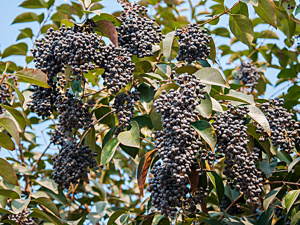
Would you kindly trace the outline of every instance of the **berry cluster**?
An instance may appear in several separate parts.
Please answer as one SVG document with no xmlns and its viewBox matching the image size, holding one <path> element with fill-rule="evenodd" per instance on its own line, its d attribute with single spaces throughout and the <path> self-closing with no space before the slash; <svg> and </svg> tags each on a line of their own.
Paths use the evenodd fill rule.
<svg viewBox="0 0 300 225">
<path fill-rule="evenodd" d="M 261 106 L 262 111 L 264 112 L 267 119 L 269 123 L 271 130 L 271 135 L 269 136 L 260 125 L 257 125 L 257 129 L 256 132 L 264 134 L 260 137 L 259 141 L 265 142 L 268 137 L 272 140 L 273 146 L 277 146 L 284 151 L 289 154 L 291 154 L 296 146 L 300 144 L 300 125 L 293 117 L 293 113 L 289 113 L 283 106 L 284 103 L 282 99 L 270 99 L 269 102 L 263 103 Z"/>
<path fill-rule="evenodd" d="M 259 156 L 260 149 L 254 147 L 251 153 L 247 151 L 247 145 L 249 141 L 247 138 L 247 126 L 244 125 L 246 119 L 245 115 L 250 111 L 247 107 L 241 106 L 236 107 L 228 104 L 229 109 L 221 114 L 216 114 L 213 118 L 215 121 L 213 125 L 216 131 L 217 137 L 217 147 L 218 153 L 224 154 L 225 158 L 225 169 L 223 173 L 228 179 L 229 185 L 233 190 L 234 186 L 236 190 L 244 193 L 248 203 L 251 202 L 257 202 L 259 194 L 261 193 L 264 179 L 262 172 L 257 169 L 255 164 Z"/>
<path fill-rule="evenodd" d="M 239 80 L 245 85 L 252 87 L 253 90 L 258 83 L 258 81 L 260 78 L 261 77 L 260 72 L 256 66 L 251 63 L 251 61 L 247 61 L 249 62 L 242 62 L 238 70 L 238 72 L 237 79 Z"/>
<path fill-rule="evenodd" d="M 10 94 L 7 86 L 3 83 L 0 86 L 0 104 L 8 104 L 8 99 L 10 96 Z M 1 115 L 4 111 L 4 108 L 0 106 L 0 113 Z"/>
<path fill-rule="evenodd" d="M 123 10 L 119 18 L 123 23 L 116 29 L 119 33 L 118 37 L 118 41 L 119 45 L 134 55 L 137 55 L 137 57 L 141 58 L 153 55 L 152 48 L 152 44 L 160 43 L 163 38 L 160 27 L 158 26 L 154 26 L 154 21 L 146 17 L 141 17 L 145 14 L 146 10 L 144 6 L 141 6 L 136 3 L 132 4 L 124 0 L 117 0 L 122 4 Z M 139 13 L 141 12 L 142 16 Z"/>
<path fill-rule="evenodd" d="M 179 37 L 179 51 L 176 59 L 179 61 L 185 61 L 189 63 L 191 63 L 196 60 L 204 60 L 209 56 L 210 52 L 210 47 L 207 46 L 208 42 L 209 42 L 211 37 L 207 35 L 207 30 L 203 29 L 201 29 L 199 24 L 190 24 L 186 27 L 188 28 L 177 29 L 175 35 Z"/>
<path fill-rule="evenodd" d="M 104 69 L 104 73 L 101 75 L 104 80 L 104 85 L 111 89 L 112 93 L 116 93 L 130 82 L 132 81 L 133 76 L 133 72 L 135 69 L 135 65 L 132 61 L 132 55 L 120 47 L 116 47 L 112 45 L 108 45 L 103 47 L 101 53 L 98 53 L 97 58 L 95 62 L 98 66 Z"/>
<path fill-rule="evenodd" d="M 186 179 L 178 181 L 173 175 L 171 171 L 166 167 L 161 164 L 161 161 L 155 164 L 150 172 L 154 175 L 149 181 L 149 185 L 148 189 L 151 193 L 152 197 L 152 205 L 160 211 L 160 213 L 166 217 L 170 216 L 171 219 L 174 219 L 178 210 L 177 207 L 185 210 L 186 211 L 194 213 L 199 211 L 196 207 L 206 196 L 206 192 L 198 191 L 193 194 L 189 187 L 187 186 L 189 183 Z"/>
<path fill-rule="evenodd" d="M 184 208 L 192 213 L 197 212 L 196 206 L 206 195 L 205 191 L 200 189 L 193 194 L 187 186 L 189 175 L 195 168 L 195 172 L 201 172 L 197 160 L 198 153 L 202 146 L 202 142 L 198 138 L 196 131 L 191 127 L 191 123 L 197 119 L 198 113 L 194 110 L 204 97 L 205 91 L 202 89 L 205 87 L 194 75 L 190 75 L 186 73 L 176 76 L 175 72 L 173 72 L 174 80 L 179 86 L 178 90 L 171 89 L 169 92 L 163 91 L 159 98 L 152 104 L 156 108 L 157 112 L 162 114 L 162 119 L 163 131 L 155 131 L 155 143 L 163 163 L 163 165 L 158 164 L 153 170 L 154 177 L 150 179 L 150 189 L 153 199 L 153 204 L 163 215 L 173 218 L 177 211 L 176 206 Z M 199 153 L 203 158 L 207 151 L 203 151 Z M 164 187 L 165 192 L 161 192 Z"/>
<path fill-rule="evenodd" d="M 237 215 L 244 213 L 244 212 L 241 207 L 238 203 L 244 203 L 244 198 L 241 198 L 238 202 L 229 209 L 227 213 L 234 216 Z M 227 209 L 231 204 L 232 203 L 230 199 L 225 195 L 224 195 L 222 200 L 221 203 L 220 207 L 221 211 L 226 211 Z"/>
<path fill-rule="evenodd" d="M 18 224 L 23 225 L 32 225 L 36 224 L 35 220 L 31 217 L 26 217 L 31 213 L 24 211 L 22 212 L 21 212 L 17 214 L 9 214 L 8 217 L 9 220 L 13 221 Z"/>
<path fill-rule="evenodd" d="M 77 147 L 76 143 L 70 144 L 64 143 L 58 155 L 53 158 L 52 157 L 54 172 L 52 173 L 52 177 L 57 184 L 64 188 L 68 188 L 72 182 L 73 186 L 79 183 L 79 179 L 87 176 L 89 169 L 87 168 L 93 168 L 97 166 L 96 160 L 93 158 L 97 155 L 96 151 L 94 154 L 89 148 L 89 146 Z"/>
<path fill-rule="evenodd" d="M 134 116 L 134 106 L 135 102 L 139 101 L 139 94 L 141 94 L 137 91 L 129 91 L 126 93 L 122 93 L 116 96 L 113 104 L 112 107 L 116 112 L 119 121 L 119 125 L 120 127 L 116 130 L 116 134 L 117 134 L 123 130 L 122 128 L 124 128 L 128 126 L 130 121 Z"/>
<path fill-rule="evenodd" d="M 283 211 L 281 204 L 279 207 L 275 207 L 274 212 L 274 213 L 279 220 L 285 220 L 283 221 L 285 225 L 289 225 L 291 224 L 291 220 L 289 219 L 287 215 L 282 213 Z"/>
</svg>

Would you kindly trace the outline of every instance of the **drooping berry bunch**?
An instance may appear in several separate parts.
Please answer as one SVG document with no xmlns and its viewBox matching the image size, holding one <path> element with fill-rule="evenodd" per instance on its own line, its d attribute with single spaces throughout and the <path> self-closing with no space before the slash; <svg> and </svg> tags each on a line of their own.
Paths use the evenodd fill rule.
<svg viewBox="0 0 300 225">
<path fill-rule="evenodd" d="M 128 127 L 129 125 L 130 120 L 134 117 L 134 106 L 135 102 L 139 101 L 139 92 L 134 90 L 135 91 L 129 91 L 126 93 L 122 93 L 116 96 L 113 104 L 112 107 L 116 112 L 119 121 L 119 125 L 120 127 L 116 130 L 116 134 L 117 134 L 123 130 L 123 128 Z"/>
<path fill-rule="evenodd" d="M 207 34 L 207 30 L 201 28 L 199 24 L 190 24 L 186 27 L 188 28 L 177 29 L 175 35 L 179 37 L 179 49 L 180 49 L 176 58 L 179 61 L 185 61 L 189 63 L 191 63 L 196 60 L 204 60 L 209 56 L 210 52 L 210 47 L 207 46 L 208 42 L 209 42 L 211 37 Z"/>
<path fill-rule="evenodd" d="M 241 207 L 238 203 L 242 203 L 244 200 L 244 198 L 241 198 L 238 202 L 229 209 L 227 213 L 234 216 L 234 215 L 238 215 L 244 213 L 244 212 Z M 226 211 L 229 206 L 231 205 L 232 201 L 225 195 L 224 195 L 222 200 L 221 203 L 220 207 L 221 211 Z"/>
<path fill-rule="evenodd" d="M 200 104 L 200 100 L 205 98 L 204 95 L 205 91 L 202 89 L 205 87 L 195 76 L 184 73 L 175 78 L 175 82 L 181 86 L 177 90 L 171 89 L 169 92 L 163 91 L 159 98 L 154 102 L 153 106 L 155 107 L 157 112 L 162 114 L 162 119 L 163 131 L 155 131 L 156 145 L 159 150 L 160 157 L 166 165 L 169 170 L 179 179 L 183 179 L 187 178 L 187 173 L 191 172 L 191 166 L 197 159 L 197 154 L 202 144 L 202 143 L 197 137 L 196 131 L 190 125 L 195 121 L 198 114 L 195 107 Z"/>
<path fill-rule="evenodd" d="M 89 167 L 91 169 L 97 166 L 96 160 L 93 158 L 97 155 L 96 151 L 94 154 L 88 147 L 90 146 L 78 147 L 76 143 L 70 144 L 64 143 L 58 155 L 53 158 L 52 157 L 54 172 L 52 173 L 52 177 L 57 184 L 64 188 L 69 188 L 71 182 L 74 186 L 79 183 L 80 178 L 86 177 L 89 171 Z"/>
<path fill-rule="evenodd" d="M 269 136 L 260 125 L 257 125 L 256 133 L 263 133 L 259 140 L 263 142 L 269 137 L 272 141 L 272 145 L 277 146 L 284 151 L 289 154 L 291 154 L 296 146 L 300 144 L 300 125 L 293 117 L 293 113 L 289 113 L 283 106 L 284 102 L 282 99 L 270 99 L 269 102 L 261 104 L 261 108 L 265 115 L 269 123 L 271 130 L 271 135 Z"/>
<path fill-rule="evenodd" d="M 200 203 L 206 195 L 204 195 L 199 191 L 193 194 L 188 186 L 189 183 L 187 179 L 178 181 L 176 178 L 168 168 L 161 164 L 161 162 L 157 162 L 153 167 L 151 171 L 150 171 L 153 176 L 149 181 L 149 185 L 148 189 L 151 193 L 152 197 L 152 205 L 159 210 L 161 214 L 172 219 L 174 219 L 178 210 L 183 209 L 186 211 L 194 213 L 199 211 L 195 206 Z"/>
<path fill-rule="evenodd" d="M 160 43 L 163 38 L 160 27 L 154 25 L 154 20 L 144 17 L 146 10 L 144 6 L 141 6 L 136 3 L 132 4 L 124 0 L 118 0 L 118 2 L 122 4 L 123 10 L 119 18 L 123 23 L 117 28 L 118 34 L 118 42 L 121 47 L 140 58 L 151 56 L 153 55 L 152 49 L 152 45 Z"/>
<path fill-rule="evenodd" d="M 0 104 L 8 104 L 8 99 L 10 96 L 9 90 L 6 84 L 4 83 L 3 82 L 0 86 Z M 4 111 L 4 108 L 0 106 L 0 113 L 1 115 Z"/>
<path fill-rule="evenodd" d="M 22 225 L 32 225 L 36 224 L 35 220 L 31 217 L 27 217 L 30 213 L 26 211 L 22 211 L 24 212 L 21 212 L 17 214 L 12 214 L 8 215 L 8 219 L 15 222 L 16 223 Z"/>
<path fill-rule="evenodd" d="M 213 123 L 217 136 L 217 152 L 225 155 L 225 169 L 223 173 L 228 179 L 229 185 L 233 190 L 234 186 L 236 190 L 244 193 L 248 203 L 258 201 L 258 197 L 262 191 L 263 181 L 264 180 L 262 172 L 256 168 L 256 163 L 258 159 L 260 150 L 256 147 L 250 152 L 247 151 L 247 145 L 249 141 L 247 138 L 247 126 L 244 125 L 246 119 L 246 115 L 249 111 L 248 107 L 240 106 L 236 107 L 228 104 L 229 109 L 223 113 L 214 115 L 213 119 L 216 121 Z"/>
<path fill-rule="evenodd" d="M 255 87 L 258 83 L 258 81 L 260 78 L 261 77 L 259 69 L 249 61 L 247 62 L 241 62 L 241 65 L 239 66 L 237 78 L 239 80 L 245 85 L 252 87 L 253 90 Z"/>
<path fill-rule="evenodd" d="M 132 61 L 132 55 L 120 47 L 116 47 L 111 44 L 103 47 L 101 53 L 100 52 L 97 54 L 95 63 L 101 68 L 104 68 L 105 72 L 101 75 L 104 80 L 104 84 L 107 88 L 111 89 L 112 93 L 116 93 L 130 82 L 132 81 L 133 77 L 133 72 L 135 68 L 135 64 Z"/>
<path fill-rule="evenodd" d="M 66 92 L 65 96 L 59 96 L 55 104 L 55 105 L 58 110 L 59 116 L 58 124 L 55 129 L 52 133 L 51 138 L 51 142 L 58 145 L 62 145 L 67 140 L 68 134 L 72 132 L 73 129 L 86 129 L 93 125 L 92 124 L 91 116 L 89 112 L 89 105 L 82 102 L 82 100 L 75 98 L 73 94 Z"/>
</svg>

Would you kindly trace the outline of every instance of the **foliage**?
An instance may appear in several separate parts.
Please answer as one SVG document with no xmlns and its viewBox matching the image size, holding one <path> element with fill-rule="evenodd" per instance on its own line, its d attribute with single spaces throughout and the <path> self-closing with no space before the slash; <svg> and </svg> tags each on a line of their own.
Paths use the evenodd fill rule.
<svg viewBox="0 0 300 225">
<path fill-rule="evenodd" d="M 165 0 L 141 0 L 139 10 L 151 9 L 149 16 L 155 19 L 155 31 L 151 31 L 152 38 L 159 42 L 163 36 L 154 37 L 161 27 L 164 38 L 159 44 L 152 45 L 152 52 L 147 51 L 147 57 L 141 54 L 131 54 L 120 43 L 121 23 L 127 19 L 120 11 L 108 15 L 99 0 L 73 0 L 62 2 L 51 0 L 26 0 L 19 6 L 29 10 L 14 19 L 13 24 L 32 22 L 39 24 L 40 29 L 36 31 L 24 26 L 17 38 L 17 43 L 1 51 L 0 71 L 2 75 L 0 83 L 0 147 L 15 152 L 18 158 L 8 157 L 0 159 L 0 205 L 1 223 L 12 224 L 26 224 L 24 217 L 33 218 L 40 224 L 168 224 L 300 224 L 299 157 L 300 152 L 297 116 L 300 96 L 299 76 L 300 71 L 298 35 L 300 31 L 300 4 L 293 0 L 243 0 L 232 2 L 230 6 L 222 0 L 199 1 L 193 6 L 193 1 Z M 185 122 L 192 133 L 203 145 L 200 159 L 190 164 L 187 174 L 188 185 L 182 192 L 189 190 L 189 197 L 205 192 L 203 200 L 197 202 L 195 213 L 188 211 L 184 206 L 173 215 L 175 219 L 165 218 L 150 204 L 154 201 L 147 188 L 150 180 L 162 171 L 155 173 L 152 169 L 159 170 L 157 162 L 162 162 L 162 152 L 156 140 L 164 135 L 166 114 L 154 107 L 154 102 L 163 102 L 162 96 L 171 92 L 178 99 L 190 91 L 180 86 L 180 74 L 200 80 L 203 90 L 195 95 L 200 104 L 195 104 L 195 114 L 191 113 L 191 122 Z M 37 47 L 35 41 L 32 47 L 25 44 L 24 39 L 39 39 L 47 34 L 48 29 L 58 30 L 63 25 L 88 32 L 96 31 L 95 41 L 102 40 L 95 52 L 106 49 L 105 58 L 114 60 L 114 55 L 109 55 L 119 45 L 118 50 L 131 66 L 122 65 L 130 72 L 134 68 L 132 77 L 126 77 L 126 85 L 113 83 L 114 91 L 106 85 L 117 62 L 89 64 L 87 73 L 77 73 L 72 63 L 53 77 L 47 71 L 34 68 L 33 56 L 29 49 Z M 246 129 L 242 140 L 247 140 L 245 155 L 258 160 L 253 167 L 258 175 L 262 170 L 264 178 L 259 178 L 262 185 L 258 198 L 250 200 L 244 189 L 240 189 L 226 177 L 232 168 L 225 168 L 228 159 L 221 154 L 229 151 L 221 148 L 226 141 L 215 121 L 229 109 L 235 120 L 241 120 L 243 124 L 239 129 Z M 293 115 L 287 121 L 295 127 L 296 144 L 289 151 L 277 146 L 270 136 L 276 132 L 263 105 L 269 100 L 263 98 L 270 81 L 263 75 L 271 68 L 278 80 L 275 85 L 288 88 L 285 93 L 273 93 L 284 100 L 282 105 Z M 84 149 L 86 158 L 96 155 L 90 164 L 89 175 L 85 170 L 83 180 L 74 175 L 79 183 L 74 182 L 67 188 L 63 188 L 53 181 L 53 155 L 47 152 L 54 145 L 57 153 L 68 146 L 72 149 Z M 211 36 L 208 46 L 209 57 L 187 62 L 175 60 L 184 43 L 177 36 L 192 22 L 198 24 L 201 31 Z M 29 107 L 34 90 L 52 90 L 54 82 L 62 82 L 58 93 L 51 92 L 54 96 L 61 94 L 57 107 L 53 104 L 49 115 L 40 117 L 30 111 Z M 64 121 L 81 110 L 66 111 L 62 103 L 65 98 L 73 102 L 83 102 L 86 111 L 80 115 L 91 115 L 88 126 L 78 124 L 71 130 L 57 130 L 57 125 L 62 124 L 60 115 L 64 114 Z M 46 147 L 36 141 L 38 135 L 32 128 L 44 122 L 55 135 L 66 135 L 68 141 L 56 140 L 57 145 L 50 143 Z M 255 74 L 255 85 L 243 83 L 239 66 L 244 60 Z M 26 63 L 24 67 L 6 59 L 16 55 L 24 57 Z M 128 97 L 117 105 L 113 107 L 114 101 L 119 94 Z M 123 104 L 130 104 L 125 114 L 125 122 L 121 123 Z M 45 147 L 42 153 L 36 150 L 40 146 Z M 80 156 L 68 153 L 72 159 Z M 173 98 L 169 102 L 179 105 Z M 63 163 L 55 167 L 64 169 Z M 181 168 L 178 177 L 184 176 Z M 225 61 L 230 65 L 222 68 Z M 138 46 L 143 46 L 143 41 L 139 41 Z M 290 127 L 284 131 L 289 135 Z M 147 15 L 143 20 L 147 25 Z M 239 108 L 244 112 L 239 115 Z M 179 180 L 173 179 L 174 184 Z"/>
</svg>

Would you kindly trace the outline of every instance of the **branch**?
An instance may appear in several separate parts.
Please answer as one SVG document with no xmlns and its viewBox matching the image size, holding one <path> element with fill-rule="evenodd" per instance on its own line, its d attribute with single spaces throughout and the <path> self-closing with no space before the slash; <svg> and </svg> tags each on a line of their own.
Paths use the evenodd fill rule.
<svg viewBox="0 0 300 225">
<path fill-rule="evenodd" d="M 107 116 L 115 112 L 117 110 L 112 110 L 114 111 L 111 111 L 106 114 L 92 124 L 93 126 L 89 127 L 83 135 L 78 145 L 79 147 L 82 143 L 83 139 L 87 136 L 88 132 L 92 129 L 94 125 L 95 125 Z"/>
<path fill-rule="evenodd" d="M 225 213 L 229 213 L 228 212 L 232 206 L 233 207 L 243 196 L 243 192 L 241 195 L 240 193 L 240 196 L 235 199 L 228 207 L 225 211 Z M 224 218 L 224 214 L 217 220 L 219 221 Z"/>
<path fill-rule="evenodd" d="M 229 12 L 230 10 L 240 3 L 240 1 L 237 2 L 230 8 L 226 10 L 222 13 L 212 18 L 213 19 L 208 20 L 205 22 L 199 25 L 202 26 L 208 23 L 209 23 L 214 20 Z"/>
<path fill-rule="evenodd" d="M 270 1 L 278 11 L 284 15 L 288 18 L 296 23 L 300 24 L 300 22 L 290 17 L 290 16 L 285 13 L 280 9 L 279 8 L 273 1 Z"/>
<path fill-rule="evenodd" d="M 270 181 L 272 182 L 267 182 L 263 183 L 266 185 L 271 184 L 281 184 L 281 183 L 289 185 L 293 185 L 300 186 L 300 183 L 291 182 L 283 181 Z"/>
<path fill-rule="evenodd" d="M 46 149 L 44 151 L 36 162 L 31 169 L 30 172 L 34 172 L 32 171 L 34 170 L 36 166 L 44 155 L 49 148 L 51 144 L 51 142 L 50 142 Z"/>
</svg>

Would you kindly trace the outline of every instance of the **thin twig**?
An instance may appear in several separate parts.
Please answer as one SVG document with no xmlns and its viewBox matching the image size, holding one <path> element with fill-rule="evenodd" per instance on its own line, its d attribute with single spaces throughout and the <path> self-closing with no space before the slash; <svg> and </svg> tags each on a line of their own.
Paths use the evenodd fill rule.
<svg viewBox="0 0 300 225">
<path fill-rule="evenodd" d="M 101 90 L 87 94 L 81 97 L 83 98 L 88 97 L 88 96 L 96 94 L 101 92 L 107 89 L 107 87 L 103 88 Z"/>
<path fill-rule="evenodd" d="M 228 207 L 225 211 L 225 213 L 229 213 L 228 212 L 232 206 L 233 207 L 243 196 L 243 194 L 239 194 L 241 195 L 235 199 Z M 224 214 L 217 220 L 219 221 L 224 218 Z"/>
<path fill-rule="evenodd" d="M 6 74 L 3 74 L 2 78 L 0 82 L 0 86 L 4 80 L 6 76 Z"/>
<path fill-rule="evenodd" d="M 43 152 L 39 158 L 33 166 L 30 171 L 30 172 L 34 172 L 32 171 L 34 170 L 36 166 L 44 155 L 49 148 L 51 144 L 50 142 L 49 144 Z"/>
<path fill-rule="evenodd" d="M 230 8 L 226 10 L 222 13 L 216 16 L 211 19 L 210 19 L 205 22 L 199 25 L 202 26 L 208 23 L 209 23 L 214 20 L 229 12 L 230 10 L 240 3 L 240 1 L 237 2 Z"/>
<path fill-rule="evenodd" d="M 300 183 L 291 182 L 283 181 L 272 181 L 270 182 L 266 182 L 264 183 L 265 185 L 270 184 L 280 184 L 283 183 L 281 184 L 293 185 L 300 186 Z"/>
<path fill-rule="evenodd" d="M 248 56 L 248 58 L 251 58 L 252 55 L 259 50 L 259 49 L 264 43 L 267 39 L 268 38 L 269 38 L 273 31 L 274 30 L 270 30 L 270 32 L 268 34 L 260 44 L 260 46 L 254 49 Z"/>
<path fill-rule="evenodd" d="M 278 11 L 284 15 L 291 20 L 299 24 L 300 24 L 300 22 L 292 18 L 281 10 L 279 8 L 273 1 L 270 1 Z"/>
<path fill-rule="evenodd" d="M 79 147 L 82 143 L 83 139 L 87 136 L 88 132 L 92 129 L 94 125 L 95 125 L 107 116 L 115 112 L 117 110 L 112 110 L 114 111 L 111 111 L 106 114 L 92 124 L 93 126 L 89 127 L 83 135 L 78 145 Z"/>
</svg>

